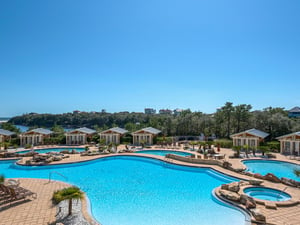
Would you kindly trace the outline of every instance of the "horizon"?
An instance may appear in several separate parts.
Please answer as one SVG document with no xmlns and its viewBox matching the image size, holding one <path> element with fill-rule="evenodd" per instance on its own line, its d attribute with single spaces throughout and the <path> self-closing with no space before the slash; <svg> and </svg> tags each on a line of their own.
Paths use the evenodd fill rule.
<svg viewBox="0 0 300 225">
<path fill-rule="evenodd" d="M 300 26 L 299 1 L 292 0 L 287 3 L 277 0 L 242 2 L 238 0 L 188 1 L 174 0 L 143 2 L 136 0 L 120 1 L 101 1 L 91 0 L 88 5 L 79 0 L 69 1 L 44 1 L 30 0 L 25 2 L 17 0 L 17 3 L 8 1 L 0 2 L 0 28 L 2 32 L 0 39 L 0 74 L 1 82 L 0 95 L 2 97 L 0 113 L 1 117 L 12 117 L 30 112 L 59 114 L 76 110 L 97 112 L 103 109 L 111 113 L 124 111 L 135 112 L 143 112 L 144 108 L 165 109 L 189 109 L 206 113 L 213 113 L 227 102 L 231 102 L 235 105 L 250 104 L 253 110 L 260 110 L 270 106 L 283 108 L 287 110 L 300 105 L 299 89 L 300 77 Z"/>
</svg>

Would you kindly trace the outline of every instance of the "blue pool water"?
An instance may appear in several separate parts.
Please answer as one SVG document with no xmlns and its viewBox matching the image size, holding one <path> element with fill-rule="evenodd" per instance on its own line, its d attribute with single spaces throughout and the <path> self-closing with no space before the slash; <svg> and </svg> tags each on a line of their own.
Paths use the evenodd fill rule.
<svg viewBox="0 0 300 225">
<path fill-rule="evenodd" d="M 134 153 L 139 153 L 148 154 L 155 155 L 164 156 L 168 154 L 173 154 L 181 156 L 189 156 L 193 154 L 190 153 L 178 151 L 164 150 L 140 150 L 142 151 L 137 151 Z"/>
<path fill-rule="evenodd" d="M 243 162 L 247 168 L 247 170 L 253 173 L 259 173 L 263 175 L 267 174 L 268 173 L 272 173 L 278 177 L 280 177 L 278 178 L 284 177 L 300 181 L 300 178 L 295 175 L 294 172 L 295 168 L 300 170 L 300 165 L 298 165 L 291 163 L 273 160 L 244 160 Z"/>
<path fill-rule="evenodd" d="M 48 179 L 50 171 L 56 171 L 62 174 L 68 178 L 67 182 L 79 186 L 87 195 L 91 203 L 91 209 L 94 217 L 103 225 L 202 225 L 221 225 L 225 224 L 238 225 L 245 224 L 245 216 L 241 211 L 219 202 L 212 195 L 212 191 L 216 186 L 236 180 L 207 168 L 198 168 L 179 166 L 153 159 L 147 159 L 142 157 L 126 156 L 114 156 L 100 159 L 88 162 L 66 165 L 34 167 L 23 167 L 13 164 L 13 161 L 0 161 L 0 174 L 4 173 L 7 178 L 29 177 L 34 178 L 43 178 Z M 53 179 L 65 181 L 66 180 L 53 172 Z"/>
<path fill-rule="evenodd" d="M 64 151 L 65 150 L 72 151 L 73 149 L 77 151 L 78 152 L 82 152 L 86 150 L 83 148 L 47 148 L 43 149 L 38 149 L 33 151 L 40 153 L 56 152 Z M 24 151 L 20 151 L 17 153 L 26 153 L 32 151 L 30 150 L 26 150 Z"/>
<path fill-rule="evenodd" d="M 286 193 L 279 190 L 274 189 L 270 188 L 255 187 L 251 187 L 249 188 L 245 188 L 244 191 L 246 194 L 252 197 L 264 200 L 273 201 L 286 201 L 290 199 L 291 197 L 290 195 Z"/>
</svg>

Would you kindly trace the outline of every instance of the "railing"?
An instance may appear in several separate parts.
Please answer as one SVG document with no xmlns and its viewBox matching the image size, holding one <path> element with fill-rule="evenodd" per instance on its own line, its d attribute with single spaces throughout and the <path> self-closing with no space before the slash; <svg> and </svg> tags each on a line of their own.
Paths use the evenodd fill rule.
<svg viewBox="0 0 300 225">
<path fill-rule="evenodd" d="M 277 195 L 277 202 L 279 199 L 280 194 L 284 192 L 288 187 L 285 187 L 284 189 L 280 191 Z"/>
<path fill-rule="evenodd" d="M 49 173 L 49 184 L 51 182 L 51 178 L 53 173 L 57 174 L 61 176 L 66 179 L 67 182 L 68 180 L 68 178 L 62 174 L 56 171 L 53 171 Z"/>
</svg>

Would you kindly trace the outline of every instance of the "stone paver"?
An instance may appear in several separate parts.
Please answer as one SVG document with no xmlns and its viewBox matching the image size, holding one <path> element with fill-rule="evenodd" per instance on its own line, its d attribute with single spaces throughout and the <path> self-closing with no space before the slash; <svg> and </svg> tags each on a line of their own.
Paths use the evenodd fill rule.
<svg viewBox="0 0 300 225">
<path fill-rule="evenodd" d="M 21 181 L 19 185 L 33 192 L 37 193 L 37 199 L 33 199 L 29 201 L 24 201 L 19 204 L 10 206 L 10 207 L 0 209 L 0 225 L 6 225 L 10 224 L 14 225 L 29 224 L 33 225 L 34 224 L 45 225 L 55 221 L 56 207 L 52 203 L 51 199 L 54 191 L 55 191 L 66 187 L 70 185 L 60 182 L 53 181 L 49 183 L 48 180 L 40 179 L 32 179 L 22 178 L 17 180 Z"/>
</svg>

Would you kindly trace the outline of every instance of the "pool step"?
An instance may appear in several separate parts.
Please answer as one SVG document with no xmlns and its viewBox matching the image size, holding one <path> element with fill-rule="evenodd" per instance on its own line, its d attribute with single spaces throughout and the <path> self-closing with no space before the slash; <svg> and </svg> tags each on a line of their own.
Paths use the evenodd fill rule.
<svg viewBox="0 0 300 225">
<path fill-rule="evenodd" d="M 277 207 L 275 203 L 271 202 L 265 202 L 265 207 L 268 209 L 277 209 Z"/>
</svg>

